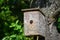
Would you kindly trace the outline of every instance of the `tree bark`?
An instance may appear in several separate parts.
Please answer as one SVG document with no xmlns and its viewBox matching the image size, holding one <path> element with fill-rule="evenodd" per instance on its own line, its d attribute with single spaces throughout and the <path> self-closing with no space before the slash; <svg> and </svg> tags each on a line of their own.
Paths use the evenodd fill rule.
<svg viewBox="0 0 60 40">
<path fill-rule="evenodd" d="M 58 12 L 60 8 L 60 0 L 33 0 L 31 7 L 32 8 L 34 8 L 39 7 L 41 10 L 45 15 L 47 19 L 46 18 L 47 21 L 46 22 L 47 26 L 46 31 L 46 38 L 45 36 L 46 39 L 44 40 L 60 40 L 60 39 L 59 36 L 60 38 L 60 33 L 58 33 L 58 32 L 55 25 L 54 24 L 56 20 L 56 19 L 52 17 L 56 14 L 57 16 L 58 13 L 56 12 Z M 58 11 L 57 11 L 57 10 L 58 10 Z"/>
</svg>

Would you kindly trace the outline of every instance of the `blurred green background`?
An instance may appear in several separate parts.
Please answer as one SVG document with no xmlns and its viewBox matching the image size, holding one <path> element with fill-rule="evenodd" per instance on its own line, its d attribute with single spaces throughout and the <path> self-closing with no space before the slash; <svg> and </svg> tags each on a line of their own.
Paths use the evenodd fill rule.
<svg viewBox="0 0 60 40">
<path fill-rule="evenodd" d="M 23 12 L 22 14 L 21 9 L 28 8 L 29 8 L 29 2 L 22 0 L 0 0 L 0 40 L 28 40 L 30 38 L 25 38 L 24 34 L 23 31 L 24 33 L 23 28 Z"/>
</svg>

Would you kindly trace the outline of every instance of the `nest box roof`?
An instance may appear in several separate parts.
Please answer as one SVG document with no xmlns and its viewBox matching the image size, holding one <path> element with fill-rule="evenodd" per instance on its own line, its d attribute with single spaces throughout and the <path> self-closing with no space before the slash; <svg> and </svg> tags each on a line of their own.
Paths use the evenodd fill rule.
<svg viewBox="0 0 60 40">
<path fill-rule="evenodd" d="M 22 9 L 21 11 L 25 12 L 34 11 L 40 11 L 45 17 L 45 14 L 39 9 L 41 8 L 32 8 L 28 9 Z"/>
</svg>

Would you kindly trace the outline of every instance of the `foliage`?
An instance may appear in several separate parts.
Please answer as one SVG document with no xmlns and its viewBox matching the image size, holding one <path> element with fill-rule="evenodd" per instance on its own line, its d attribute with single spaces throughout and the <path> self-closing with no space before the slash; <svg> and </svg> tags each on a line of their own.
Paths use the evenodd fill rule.
<svg viewBox="0 0 60 40">
<path fill-rule="evenodd" d="M 23 12 L 22 14 L 21 9 L 28 8 L 29 2 L 27 5 L 26 1 L 22 0 L 0 0 L 0 40 L 27 40 L 24 35 L 23 30 Z"/>
<path fill-rule="evenodd" d="M 2 39 L 3 40 L 24 40 L 23 36 L 24 38 L 23 30 L 21 29 L 23 29 L 21 25 L 18 25 L 18 21 L 19 22 L 17 19 L 16 23 L 11 23 L 11 25 L 9 27 L 12 29 L 13 28 L 12 32 L 8 33 L 10 34 L 6 33 L 4 34 L 7 36 Z"/>
<path fill-rule="evenodd" d="M 60 15 L 57 16 L 57 22 L 56 20 L 57 24 L 55 25 L 57 25 L 57 29 L 60 34 Z"/>
</svg>

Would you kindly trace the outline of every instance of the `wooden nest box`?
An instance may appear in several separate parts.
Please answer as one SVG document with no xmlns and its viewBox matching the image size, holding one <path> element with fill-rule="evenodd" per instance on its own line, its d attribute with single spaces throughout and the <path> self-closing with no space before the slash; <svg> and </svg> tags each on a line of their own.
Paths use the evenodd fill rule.
<svg viewBox="0 0 60 40">
<path fill-rule="evenodd" d="M 22 9 L 22 10 L 24 13 L 24 32 L 26 36 L 30 36 L 37 35 L 45 36 L 45 30 L 46 32 L 45 28 L 46 30 L 45 25 L 45 15 L 41 12 L 39 8 L 33 8 L 31 9 Z"/>
</svg>

